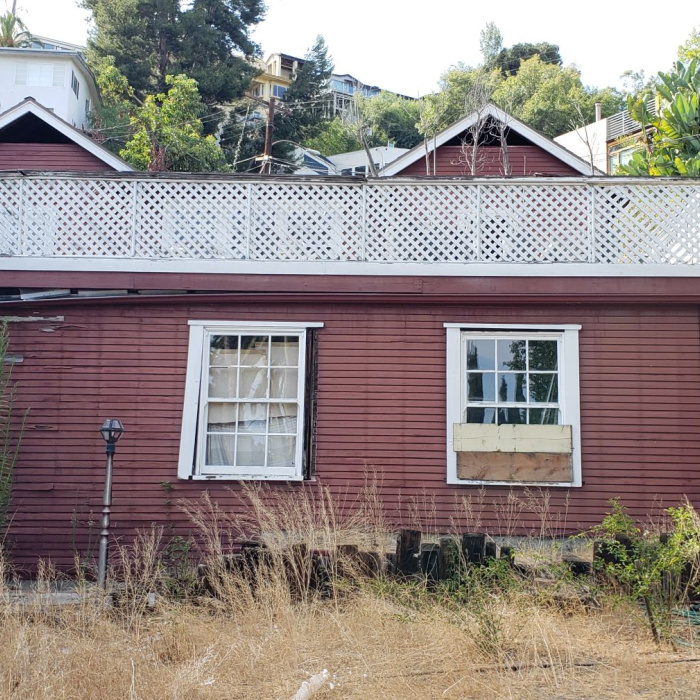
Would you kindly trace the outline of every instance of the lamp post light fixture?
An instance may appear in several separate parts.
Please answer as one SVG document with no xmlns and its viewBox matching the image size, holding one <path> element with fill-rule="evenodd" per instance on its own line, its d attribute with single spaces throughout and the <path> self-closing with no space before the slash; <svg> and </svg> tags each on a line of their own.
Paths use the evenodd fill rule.
<svg viewBox="0 0 700 700">
<path fill-rule="evenodd" d="M 117 419 L 107 419 L 99 430 L 106 443 L 107 464 L 106 468 L 105 481 L 99 551 L 97 584 L 100 589 L 105 589 L 106 576 L 108 552 L 108 543 L 110 522 L 113 460 L 116 449 L 116 444 L 124 431 L 122 423 Z"/>
</svg>

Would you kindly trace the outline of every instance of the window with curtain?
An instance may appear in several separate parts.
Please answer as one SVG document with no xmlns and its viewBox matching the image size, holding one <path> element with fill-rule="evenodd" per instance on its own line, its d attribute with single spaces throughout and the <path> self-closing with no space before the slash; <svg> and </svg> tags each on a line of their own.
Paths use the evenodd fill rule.
<svg viewBox="0 0 700 700">
<path fill-rule="evenodd" d="M 203 325 L 192 322 L 180 464 L 180 476 L 187 478 L 239 478 L 302 479 L 306 414 L 306 380 L 308 325 L 300 326 L 281 324 L 256 325 L 252 324 Z"/>
</svg>

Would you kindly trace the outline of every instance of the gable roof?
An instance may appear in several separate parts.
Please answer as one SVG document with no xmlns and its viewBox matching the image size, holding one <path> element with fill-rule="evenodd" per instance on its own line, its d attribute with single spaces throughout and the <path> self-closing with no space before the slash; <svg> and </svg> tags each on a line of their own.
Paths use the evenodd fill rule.
<svg viewBox="0 0 700 700">
<path fill-rule="evenodd" d="M 0 131 L 28 114 L 33 115 L 64 136 L 115 170 L 123 172 L 134 171 L 134 168 L 110 151 L 38 103 L 35 99 L 28 97 L 22 102 L 0 114 Z"/>
<path fill-rule="evenodd" d="M 380 178 L 397 175 L 407 167 L 433 151 L 464 132 L 478 120 L 487 116 L 506 124 L 508 128 L 584 175 L 605 175 L 602 171 L 595 169 L 591 173 L 591 165 L 586 161 L 546 136 L 505 112 L 493 104 L 489 103 L 482 109 L 466 116 L 449 126 L 430 140 L 427 149 L 425 143 L 418 145 L 382 169 L 379 174 Z"/>
</svg>

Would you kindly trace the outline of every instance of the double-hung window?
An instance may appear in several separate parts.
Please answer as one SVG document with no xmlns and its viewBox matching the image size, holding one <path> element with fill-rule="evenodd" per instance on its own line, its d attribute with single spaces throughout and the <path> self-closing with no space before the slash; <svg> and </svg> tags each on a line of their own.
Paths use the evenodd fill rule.
<svg viewBox="0 0 700 700">
<path fill-rule="evenodd" d="M 448 483 L 518 483 L 571 486 L 581 484 L 578 359 L 578 326 L 488 326 L 445 324 L 447 331 Z"/>
<path fill-rule="evenodd" d="M 323 324 L 205 322 L 191 321 L 190 336 L 179 466 L 179 478 L 277 479 L 298 480 L 303 479 L 310 421 L 307 382 L 309 330 Z"/>
</svg>

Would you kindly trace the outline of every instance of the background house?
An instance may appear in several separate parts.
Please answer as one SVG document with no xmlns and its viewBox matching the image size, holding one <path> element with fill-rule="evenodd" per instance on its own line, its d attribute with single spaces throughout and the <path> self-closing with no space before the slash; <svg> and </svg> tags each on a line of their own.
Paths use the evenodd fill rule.
<svg viewBox="0 0 700 700">
<path fill-rule="evenodd" d="M 34 100 L 29 98 L 0 114 L 0 170 L 43 171 L 75 172 L 80 171 L 133 171 L 132 166 L 82 132 L 75 128 Z"/>
<path fill-rule="evenodd" d="M 368 157 L 365 149 L 337 154 L 330 156 L 323 156 L 319 153 L 308 149 L 299 149 L 303 166 L 294 173 L 300 175 L 333 175 L 352 176 L 356 175 L 365 176 L 370 174 L 370 169 L 368 165 Z M 369 148 L 373 164 L 378 171 L 385 167 L 409 150 L 390 146 L 382 146 Z"/>
<path fill-rule="evenodd" d="M 304 65 L 304 59 L 281 53 L 272 53 L 260 66 L 262 71 L 253 81 L 250 91 L 251 96 L 266 101 L 273 97 L 282 98 L 291 84 L 297 72 Z M 354 95 L 359 93 L 366 97 L 374 97 L 384 90 L 376 86 L 368 86 L 349 74 L 337 74 L 333 73 L 328 88 L 331 95 L 333 114 L 345 114 L 351 106 Z M 412 100 L 413 98 L 401 95 L 406 99 Z"/>
<path fill-rule="evenodd" d="M 556 137 L 555 141 L 588 162 L 592 161 L 596 168 L 610 175 L 614 175 L 617 168 L 628 163 L 639 146 L 637 138 L 641 131 L 641 125 L 630 117 L 626 109 L 603 119 L 600 112 L 600 106 L 596 105 L 596 121 Z M 654 114 L 657 108 L 656 99 L 652 98 L 648 103 L 649 110 Z"/>
<path fill-rule="evenodd" d="M 83 57 L 79 47 L 49 39 L 41 39 L 43 46 L 36 43 L 30 48 L 0 48 L 0 110 L 6 111 L 30 96 L 61 119 L 76 128 L 81 129 L 87 125 L 88 115 L 99 99 L 94 77 Z"/>
<path fill-rule="evenodd" d="M 601 174 L 581 157 L 523 123 L 492 104 L 486 104 L 481 109 L 466 116 L 412 149 L 383 168 L 380 173 L 381 177 L 402 176 L 469 176 L 474 177 L 510 175 L 515 176 L 559 176 Z"/>
</svg>

